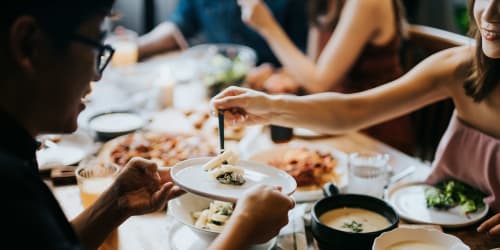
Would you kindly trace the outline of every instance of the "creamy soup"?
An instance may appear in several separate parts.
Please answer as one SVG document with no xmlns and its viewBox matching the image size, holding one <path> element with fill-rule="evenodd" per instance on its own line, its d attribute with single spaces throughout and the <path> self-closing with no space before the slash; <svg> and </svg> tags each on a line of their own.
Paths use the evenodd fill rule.
<svg viewBox="0 0 500 250">
<path fill-rule="evenodd" d="M 391 224 L 388 219 L 379 214 L 365 209 L 343 207 L 345 208 L 340 208 L 329 211 L 321 215 L 319 219 L 322 223 L 332 228 L 343 231 L 350 232 L 363 233 L 372 232 L 384 229 L 390 226 Z"/>
<path fill-rule="evenodd" d="M 431 243 L 422 242 L 418 241 L 404 241 L 392 245 L 387 248 L 387 250 L 446 250 L 444 247 Z"/>
<path fill-rule="evenodd" d="M 111 113 L 96 117 L 90 121 L 89 126 L 96 131 L 105 132 L 117 132 L 130 131 L 138 128 L 143 125 L 143 120 L 138 116 L 134 114 L 124 113 Z"/>
</svg>

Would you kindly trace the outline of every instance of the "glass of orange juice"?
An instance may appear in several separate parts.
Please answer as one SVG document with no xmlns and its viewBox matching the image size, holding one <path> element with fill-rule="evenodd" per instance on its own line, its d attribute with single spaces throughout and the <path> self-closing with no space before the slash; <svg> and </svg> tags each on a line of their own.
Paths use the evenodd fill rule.
<svg viewBox="0 0 500 250">
<path fill-rule="evenodd" d="M 115 164 L 100 164 L 96 157 L 90 157 L 81 161 L 76 171 L 76 176 L 79 189 L 82 206 L 86 209 L 93 204 L 98 198 L 98 197 L 108 189 L 114 181 L 119 171 L 119 167 Z M 118 230 L 114 229 L 99 248 L 101 250 L 107 250 L 118 249 Z"/>
<path fill-rule="evenodd" d="M 132 65 L 138 62 L 138 47 L 137 43 L 138 35 L 137 33 L 131 30 L 123 28 L 118 28 L 114 33 L 105 40 L 112 45 L 115 50 L 115 52 L 111 60 L 111 65 L 115 67 L 120 67 Z"/>
</svg>

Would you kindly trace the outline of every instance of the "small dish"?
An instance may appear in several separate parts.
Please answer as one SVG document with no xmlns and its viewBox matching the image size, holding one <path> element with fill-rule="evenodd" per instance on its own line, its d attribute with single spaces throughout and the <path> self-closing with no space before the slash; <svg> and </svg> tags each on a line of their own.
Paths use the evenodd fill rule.
<svg viewBox="0 0 500 250">
<path fill-rule="evenodd" d="M 91 137 L 83 133 L 78 132 L 71 134 L 61 135 L 57 143 L 53 146 L 41 149 L 36 152 L 37 160 L 39 166 L 39 170 L 47 170 L 51 169 L 55 166 L 66 165 L 75 165 L 85 157 L 95 151 L 96 147 Z"/>
<path fill-rule="evenodd" d="M 466 215 L 457 207 L 446 210 L 440 210 L 432 208 L 428 208 L 426 204 L 424 191 L 426 187 L 432 187 L 422 182 L 411 182 L 407 183 L 397 184 L 389 187 L 386 193 L 386 199 L 395 209 L 402 219 L 415 223 L 434 224 L 450 228 L 455 228 L 468 226 L 476 223 L 483 219 L 487 215 L 489 208 L 488 204 L 487 204 L 476 212 Z"/>
<path fill-rule="evenodd" d="M 427 249 L 466 250 L 470 250 L 470 248 L 464 244 L 461 240 L 456 237 L 434 229 L 410 228 L 398 228 L 384 233 L 375 239 L 372 250 L 383 250 L 416 249 Z M 413 248 L 409 245 L 413 243 Z"/>
<path fill-rule="evenodd" d="M 189 193 L 188 193 L 169 201 L 167 215 L 172 217 L 177 221 L 176 225 L 172 226 L 168 238 L 172 248 L 181 250 L 190 249 L 207 249 L 209 245 L 220 233 L 211 230 L 198 228 L 194 226 L 194 221 L 192 217 L 192 213 L 208 208 L 210 203 L 213 200 Z M 272 249 L 276 242 L 276 238 L 274 238 L 265 243 L 252 246 L 250 249 L 257 250 Z"/>
<path fill-rule="evenodd" d="M 88 122 L 89 128 L 95 132 L 99 140 L 108 140 L 116 137 L 122 135 L 130 133 L 135 131 L 141 128 L 146 124 L 143 118 L 137 114 L 131 112 L 123 111 L 112 111 L 108 112 L 100 113 L 91 117 Z"/>
<path fill-rule="evenodd" d="M 244 177 L 246 181 L 242 186 L 222 184 L 216 180 L 211 178 L 210 174 L 206 172 L 202 169 L 202 165 L 209 161 L 213 157 L 201 157 L 187 160 L 177 163 L 171 170 L 172 179 L 174 183 L 183 189 L 189 192 L 217 200 L 234 202 L 239 199 L 246 190 L 256 185 L 263 184 L 282 187 L 282 193 L 290 195 L 295 192 L 297 185 L 295 180 L 285 172 L 276 168 L 260 163 L 252 161 L 239 161 L 238 165 L 245 169 Z"/>
</svg>

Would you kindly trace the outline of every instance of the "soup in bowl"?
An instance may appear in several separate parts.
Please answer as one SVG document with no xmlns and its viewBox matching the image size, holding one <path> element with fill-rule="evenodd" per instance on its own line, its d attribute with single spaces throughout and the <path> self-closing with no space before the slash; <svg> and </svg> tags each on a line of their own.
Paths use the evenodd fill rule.
<svg viewBox="0 0 500 250">
<path fill-rule="evenodd" d="M 338 194 L 338 191 L 332 183 L 325 185 L 324 191 L 327 197 L 315 203 L 312 210 L 312 233 L 317 242 L 320 249 L 371 249 L 374 241 L 381 233 L 392 230 L 398 226 L 399 218 L 397 214 L 393 208 L 383 200 L 370 196 L 354 194 Z"/>
</svg>

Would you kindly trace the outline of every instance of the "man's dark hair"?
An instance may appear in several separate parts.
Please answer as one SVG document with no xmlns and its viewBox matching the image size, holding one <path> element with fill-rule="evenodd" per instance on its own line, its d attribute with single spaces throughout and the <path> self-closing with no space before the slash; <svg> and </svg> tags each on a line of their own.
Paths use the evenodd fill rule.
<svg viewBox="0 0 500 250">
<path fill-rule="evenodd" d="M 6 38 L 9 32 L 9 29 L 14 21 L 21 16 L 25 15 L 34 17 L 40 24 L 43 29 L 58 40 L 63 40 L 76 31 L 83 22 L 94 16 L 106 16 L 110 13 L 114 0 L 7 0 L 0 9 L 0 36 Z"/>
</svg>

